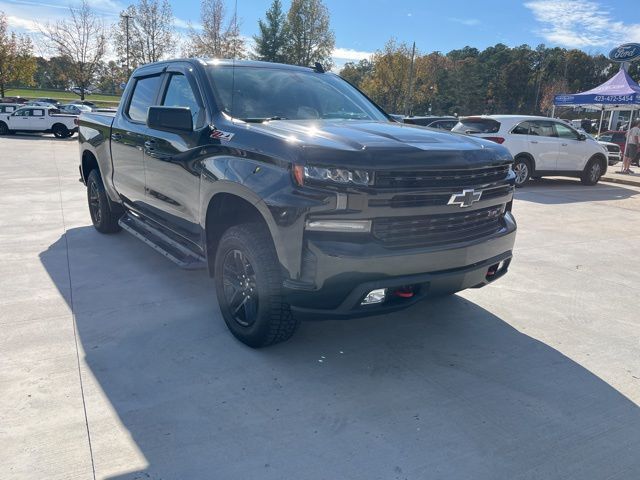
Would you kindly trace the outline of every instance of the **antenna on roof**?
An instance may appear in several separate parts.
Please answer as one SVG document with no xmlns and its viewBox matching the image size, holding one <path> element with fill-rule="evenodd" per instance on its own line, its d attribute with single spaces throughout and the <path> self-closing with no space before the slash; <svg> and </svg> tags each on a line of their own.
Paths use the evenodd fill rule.
<svg viewBox="0 0 640 480">
<path fill-rule="evenodd" d="M 313 70 L 318 73 L 325 73 L 325 70 L 322 64 L 318 62 L 315 62 Z"/>
</svg>

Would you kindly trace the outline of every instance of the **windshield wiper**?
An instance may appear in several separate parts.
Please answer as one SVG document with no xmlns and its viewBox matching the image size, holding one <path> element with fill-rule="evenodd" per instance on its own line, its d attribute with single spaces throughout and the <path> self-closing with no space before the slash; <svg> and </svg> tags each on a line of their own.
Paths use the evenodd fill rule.
<svg viewBox="0 0 640 480">
<path fill-rule="evenodd" d="M 288 119 L 286 117 L 276 116 L 271 116 L 273 117 L 257 118 L 243 118 L 239 119 L 241 120 L 248 123 L 261 123 L 274 120 L 284 120 Z"/>
</svg>

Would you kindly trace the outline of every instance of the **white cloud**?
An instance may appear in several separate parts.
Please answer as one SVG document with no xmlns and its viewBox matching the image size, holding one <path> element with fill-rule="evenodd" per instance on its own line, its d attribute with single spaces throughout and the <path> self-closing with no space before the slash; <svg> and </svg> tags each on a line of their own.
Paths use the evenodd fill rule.
<svg viewBox="0 0 640 480">
<path fill-rule="evenodd" d="M 599 47 L 608 47 L 627 42 L 640 41 L 640 24 L 628 24 L 614 19 L 609 9 L 596 1 L 588 0 L 533 0 L 524 4 L 531 10 L 536 20 L 542 24 L 542 28 L 538 32 L 544 39 L 554 44 L 572 48 Z"/>
<path fill-rule="evenodd" d="M 461 18 L 451 17 L 447 20 L 467 26 L 476 26 L 480 24 L 480 20 L 473 18 Z"/>
<path fill-rule="evenodd" d="M 365 59 L 369 59 L 373 54 L 372 52 L 353 50 L 355 49 L 341 48 L 335 48 L 332 53 L 332 57 L 335 59 L 339 59 L 349 61 L 359 61 Z"/>
<path fill-rule="evenodd" d="M 39 32 L 38 25 L 35 21 L 28 19 L 10 15 L 7 18 L 8 25 L 13 28 L 19 29 L 26 32 L 30 33 L 34 33 Z"/>
</svg>

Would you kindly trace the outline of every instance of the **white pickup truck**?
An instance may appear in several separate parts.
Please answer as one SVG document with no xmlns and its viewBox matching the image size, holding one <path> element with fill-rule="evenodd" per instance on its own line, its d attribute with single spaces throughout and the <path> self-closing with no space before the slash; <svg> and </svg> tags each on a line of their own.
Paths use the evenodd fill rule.
<svg viewBox="0 0 640 480">
<path fill-rule="evenodd" d="M 77 118 L 77 115 L 61 114 L 55 107 L 33 106 L 26 106 L 16 110 L 11 113 L 0 113 L 0 135 L 5 135 L 12 134 L 16 132 L 38 132 L 53 133 L 56 138 L 66 138 L 71 136 L 76 132 L 78 128 L 75 122 Z"/>
</svg>

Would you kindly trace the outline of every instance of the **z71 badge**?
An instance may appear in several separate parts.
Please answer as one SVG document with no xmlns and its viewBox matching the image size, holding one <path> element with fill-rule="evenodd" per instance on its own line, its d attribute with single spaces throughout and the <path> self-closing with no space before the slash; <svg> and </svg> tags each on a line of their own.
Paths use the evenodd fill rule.
<svg viewBox="0 0 640 480">
<path fill-rule="evenodd" d="M 234 137 L 234 133 L 225 132 L 214 127 L 212 127 L 212 131 L 210 134 L 210 138 L 222 140 L 220 141 L 229 141 Z"/>
</svg>

